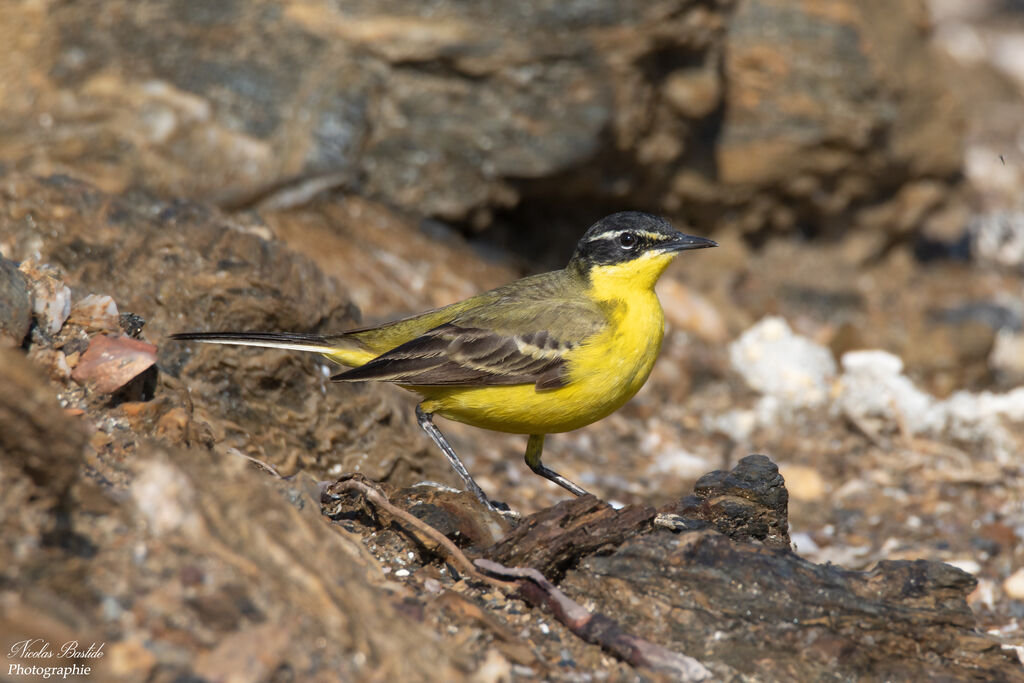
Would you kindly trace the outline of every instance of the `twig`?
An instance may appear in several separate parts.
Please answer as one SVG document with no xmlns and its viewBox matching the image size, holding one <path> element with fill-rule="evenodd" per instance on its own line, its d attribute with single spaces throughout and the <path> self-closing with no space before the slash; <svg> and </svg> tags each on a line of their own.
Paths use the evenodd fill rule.
<svg viewBox="0 0 1024 683">
<path fill-rule="evenodd" d="M 439 531 L 408 512 L 392 504 L 381 490 L 368 483 L 357 479 L 342 479 L 328 487 L 325 492 L 329 496 L 337 498 L 341 493 L 354 492 L 361 494 L 374 505 L 413 528 L 442 548 L 449 560 L 461 571 L 474 579 L 502 589 L 508 589 L 507 584 L 480 573 L 473 564 L 456 545 Z"/>
<path fill-rule="evenodd" d="M 243 458 L 257 465 L 276 477 L 283 480 L 284 478 L 273 465 L 253 456 L 247 454 L 233 447 L 226 448 L 227 453 Z"/>
<path fill-rule="evenodd" d="M 625 633 L 616 621 L 600 613 L 593 613 L 571 599 L 544 577 L 538 570 L 531 568 L 509 568 L 488 559 L 479 559 L 475 561 L 477 567 L 500 577 L 520 579 L 520 591 L 529 601 L 545 605 L 554 613 L 555 617 L 575 634 L 588 642 L 598 645 L 629 664 L 671 674 L 675 680 L 687 682 L 705 681 L 711 678 L 712 673 L 697 660 L 641 638 Z"/>
</svg>

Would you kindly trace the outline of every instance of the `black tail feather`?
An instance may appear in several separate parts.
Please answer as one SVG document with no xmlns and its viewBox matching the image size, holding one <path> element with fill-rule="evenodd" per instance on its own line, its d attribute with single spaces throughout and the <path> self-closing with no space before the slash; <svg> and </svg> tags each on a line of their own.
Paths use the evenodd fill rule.
<svg viewBox="0 0 1024 683">
<path fill-rule="evenodd" d="M 326 346 L 331 345 L 327 337 L 319 334 L 305 333 L 271 332 L 183 332 L 169 335 L 170 339 L 185 341 L 258 341 L 288 343 L 320 344 Z"/>
</svg>

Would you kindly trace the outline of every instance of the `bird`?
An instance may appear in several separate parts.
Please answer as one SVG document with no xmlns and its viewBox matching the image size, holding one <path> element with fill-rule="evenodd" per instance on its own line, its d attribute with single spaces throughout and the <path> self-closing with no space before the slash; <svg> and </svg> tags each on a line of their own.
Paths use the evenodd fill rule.
<svg viewBox="0 0 1024 683">
<path fill-rule="evenodd" d="M 625 404 L 645 383 L 659 354 L 665 327 L 664 315 L 653 286 L 679 252 L 719 246 L 712 240 L 682 233 L 660 216 L 628 210 L 601 218 L 585 231 L 564 269 L 530 276 L 455 303 L 380 325 L 331 334 L 275 332 L 186 332 L 170 335 L 173 340 L 265 347 L 317 353 L 348 369 L 330 378 L 337 382 L 390 382 L 420 395 L 415 411 L 420 426 L 447 458 L 469 491 L 491 510 L 507 513 L 507 507 L 488 498 L 434 422 L 435 415 L 489 430 L 528 435 L 524 459 L 529 469 L 580 497 L 588 491 L 541 463 L 545 435 L 574 430 L 604 418 Z"/>
</svg>

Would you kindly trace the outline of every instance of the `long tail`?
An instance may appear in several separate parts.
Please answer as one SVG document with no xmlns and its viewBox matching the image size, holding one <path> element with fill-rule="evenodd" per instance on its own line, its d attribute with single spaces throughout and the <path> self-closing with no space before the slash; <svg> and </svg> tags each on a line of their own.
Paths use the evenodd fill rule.
<svg viewBox="0 0 1024 683">
<path fill-rule="evenodd" d="M 305 352 L 319 353 L 340 364 L 350 366 L 360 365 L 373 358 L 374 354 L 368 352 L 352 340 L 346 340 L 345 335 L 335 335 L 329 336 L 314 334 L 266 332 L 186 332 L 169 335 L 170 339 L 181 341 L 195 341 L 205 343 L 248 346 L 281 349 Z"/>
</svg>

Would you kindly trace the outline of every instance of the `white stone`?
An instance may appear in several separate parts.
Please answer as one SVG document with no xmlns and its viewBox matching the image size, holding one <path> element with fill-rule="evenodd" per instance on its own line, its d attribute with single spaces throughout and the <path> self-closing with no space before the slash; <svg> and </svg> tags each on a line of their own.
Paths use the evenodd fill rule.
<svg viewBox="0 0 1024 683">
<path fill-rule="evenodd" d="M 906 377 L 902 375 L 903 363 L 899 357 L 881 350 L 851 351 L 843 355 L 841 362 L 844 372 L 839 381 L 837 396 L 833 406 L 834 410 L 856 422 L 879 419 L 887 429 L 900 426 L 913 434 L 940 431 L 946 421 L 934 397 L 920 390 Z"/>
<path fill-rule="evenodd" d="M 1003 581 L 1002 587 L 1007 596 L 1014 600 L 1024 601 L 1024 568 L 1020 568 Z"/>
<path fill-rule="evenodd" d="M 830 383 L 836 374 L 836 364 L 829 350 L 807 338 L 794 333 L 783 318 L 771 316 L 765 318 L 742 334 L 728 349 L 731 365 L 744 379 L 751 388 L 777 399 L 786 407 L 795 408 L 819 405 L 827 401 Z"/>
</svg>

